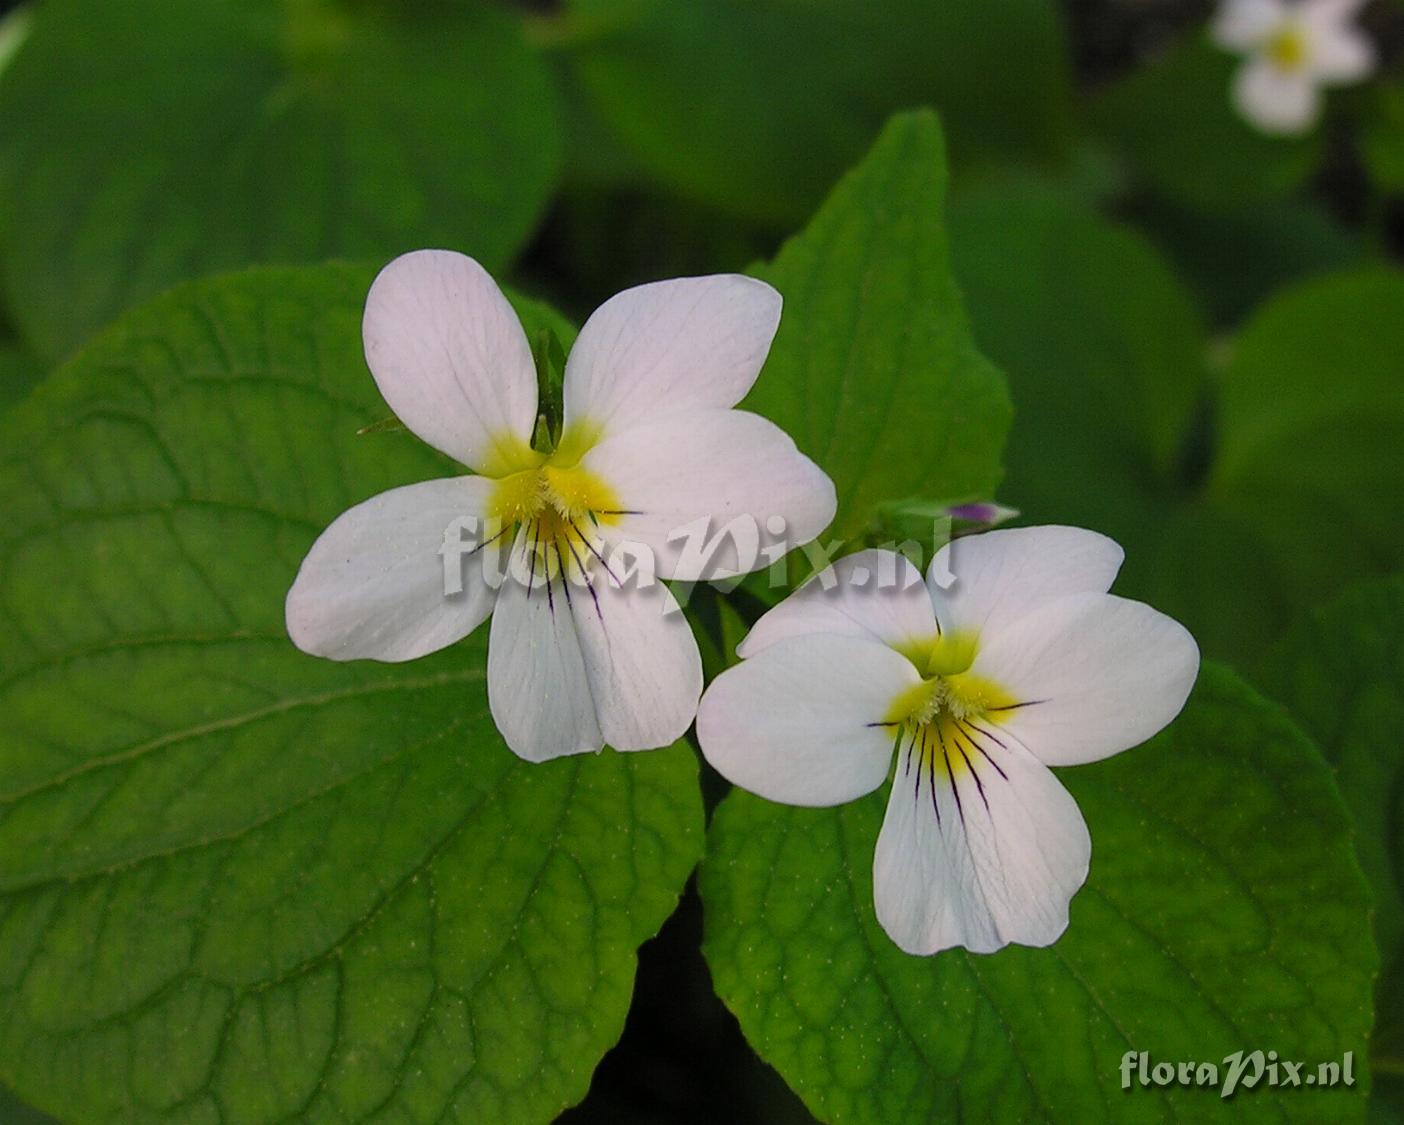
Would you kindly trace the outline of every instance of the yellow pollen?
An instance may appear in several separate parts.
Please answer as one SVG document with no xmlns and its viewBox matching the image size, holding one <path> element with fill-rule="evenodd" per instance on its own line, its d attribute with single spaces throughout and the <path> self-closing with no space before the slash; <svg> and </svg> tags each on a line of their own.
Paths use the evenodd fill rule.
<svg viewBox="0 0 1404 1125">
<path fill-rule="evenodd" d="M 558 573 L 583 577 L 600 551 L 598 526 L 616 523 L 624 516 L 619 496 L 600 476 L 580 463 L 600 434 L 598 428 L 572 424 L 553 450 L 543 452 L 529 449 L 513 438 L 494 442 L 492 466 L 504 469 L 500 474 L 483 473 L 495 477 L 486 508 L 489 521 L 504 528 L 523 527 L 532 585 L 539 579 L 546 582 L 549 595 L 551 581 Z"/>
<path fill-rule="evenodd" d="M 557 469 L 548 464 L 541 472 L 545 482 L 545 491 L 550 504 L 563 515 L 575 519 L 594 518 L 602 522 L 614 522 L 618 521 L 619 502 L 617 496 L 600 477 L 583 468 Z"/>
<path fill-rule="evenodd" d="M 490 495 L 488 506 L 489 516 L 505 525 L 520 522 L 534 517 L 549 504 L 545 473 L 536 469 L 526 469 L 501 478 L 495 484 Z"/>
<path fill-rule="evenodd" d="M 1307 39 L 1298 26 L 1288 24 L 1277 31 L 1267 43 L 1266 54 L 1271 63 L 1282 71 L 1293 72 L 1302 68 L 1307 60 Z"/>
<path fill-rule="evenodd" d="M 1010 745 L 998 730 L 999 722 L 1021 705 L 1005 687 L 972 671 L 979 652 L 979 635 L 973 632 L 948 631 L 925 640 L 910 639 L 898 648 L 922 675 L 920 680 L 896 695 L 880 725 L 895 729 L 894 799 L 903 785 L 907 796 L 932 816 L 944 832 L 950 824 L 963 827 L 981 807 L 987 816 L 991 811 L 992 786 L 1008 780 Z"/>
<path fill-rule="evenodd" d="M 1001 709 L 1008 708 L 1016 702 L 1012 695 L 1000 685 L 970 671 L 978 651 L 978 635 L 966 632 L 948 632 L 925 642 L 911 642 L 898 648 L 922 673 L 922 681 L 897 694 L 882 721 L 886 724 L 905 724 L 912 728 L 982 718 L 997 722 Z"/>
<path fill-rule="evenodd" d="M 579 467 L 567 469 L 555 468 L 549 461 L 540 469 L 524 469 L 496 481 L 488 502 L 488 514 L 505 524 L 520 523 L 552 512 L 565 520 L 611 523 L 621 518 L 618 496 L 598 475 Z"/>
</svg>

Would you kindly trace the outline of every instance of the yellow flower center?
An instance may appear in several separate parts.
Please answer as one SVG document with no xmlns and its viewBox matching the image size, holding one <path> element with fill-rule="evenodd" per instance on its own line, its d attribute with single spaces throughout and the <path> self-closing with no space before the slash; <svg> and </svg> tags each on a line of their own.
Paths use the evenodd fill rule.
<svg viewBox="0 0 1404 1125">
<path fill-rule="evenodd" d="M 1015 698 L 1000 685 L 970 671 L 978 651 L 978 635 L 970 632 L 947 632 L 928 639 L 915 639 L 897 647 L 916 667 L 922 675 L 922 681 L 897 695 L 890 704 L 882 725 L 899 727 L 902 736 L 928 742 L 953 743 L 960 738 L 960 732 L 976 721 L 998 722 L 1003 711 L 1015 704 Z"/>
<path fill-rule="evenodd" d="M 995 728 L 1007 715 L 1029 703 L 1017 700 L 1005 687 L 972 671 L 979 648 L 979 634 L 967 631 L 947 631 L 928 638 L 915 638 L 895 647 L 915 665 L 922 679 L 893 698 L 881 726 L 896 730 L 897 772 L 895 783 L 910 785 L 913 799 L 922 800 L 923 788 L 928 792 L 932 813 L 939 823 L 943 815 L 938 791 L 949 793 L 949 805 L 963 826 L 968 800 L 977 799 L 988 811 L 987 785 L 997 779 L 1008 780 L 1001 760 L 1011 751 L 1005 735 Z"/>
<path fill-rule="evenodd" d="M 526 549 L 534 553 L 532 575 L 548 580 L 555 574 L 586 573 L 590 557 L 597 557 L 600 541 L 596 528 L 617 522 L 624 514 L 617 494 L 600 476 L 579 463 L 600 436 L 597 428 L 576 424 L 567 429 L 554 449 L 546 453 L 532 449 L 519 439 L 509 435 L 494 441 L 489 475 L 496 477 L 488 502 L 488 519 L 506 531 L 516 525 L 524 526 Z"/>
<path fill-rule="evenodd" d="M 1282 71 L 1293 72 L 1302 68 L 1307 62 L 1307 40 L 1301 29 L 1289 23 L 1276 32 L 1267 43 L 1266 54 L 1271 63 Z"/>
</svg>

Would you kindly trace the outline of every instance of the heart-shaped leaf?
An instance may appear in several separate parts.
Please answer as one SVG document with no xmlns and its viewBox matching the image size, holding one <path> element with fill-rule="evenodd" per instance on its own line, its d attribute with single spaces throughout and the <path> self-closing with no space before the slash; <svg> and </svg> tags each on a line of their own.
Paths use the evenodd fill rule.
<svg viewBox="0 0 1404 1125">
<path fill-rule="evenodd" d="M 834 529 L 849 537 L 867 525 L 878 503 L 911 494 L 988 497 L 1000 476 L 1000 458 L 1011 412 L 1003 377 L 976 349 L 950 265 L 944 214 L 946 183 L 945 149 L 939 122 L 930 111 L 895 116 L 863 161 L 839 183 L 805 231 L 785 244 L 772 264 L 759 270 L 785 297 L 785 312 L 763 374 L 744 404 L 776 421 L 834 478 L 840 505 Z"/>
<path fill-rule="evenodd" d="M 701 809 L 694 758 L 686 747 L 628 756 L 611 752 L 530 767 L 506 750 L 489 717 L 484 688 L 485 631 L 433 657 L 407 665 L 335 664 L 299 654 L 283 634 L 283 599 L 312 537 L 342 509 L 382 489 L 454 471 L 407 432 L 356 434 L 388 414 L 360 357 L 359 313 L 370 270 L 326 267 L 255 272 L 188 285 L 128 315 L 0 421 L 0 617 L 0 1079 L 64 1121 L 462 1120 L 544 1122 L 584 1094 L 594 1065 L 619 1034 L 630 999 L 636 948 L 668 915 L 701 848 Z M 523 302 L 529 326 L 561 322 Z"/>
<path fill-rule="evenodd" d="M 705 951 L 718 989 L 752 1043 L 825 1122 L 854 1123 L 927 1120 L 1124 1122 L 1129 1121 L 1361 1121 L 1375 951 L 1369 935 L 1367 890 L 1350 846 L 1346 811 L 1319 752 L 1285 716 L 1226 670 L 1207 665 L 1185 714 L 1150 743 L 1101 763 L 1059 772 L 1087 819 L 1094 846 L 1089 881 L 1073 902 L 1069 929 L 1053 947 L 974 955 L 956 949 L 925 959 L 903 954 L 878 927 L 872 903 L 872 855 L 887 798 L 886 789 L 838 809 L 789 809 L 739 791 L 726 798 L 714 818 L 700 881 L 706 915 Z M 1265 1080 L 1226 1099 L 1213 1087 L 1139 1080 L 1139 1051 L 1155 1063 L 1211 1062 L 1224 1080 L 1226 1055 L 1257 1050 L 1304 1064 L 1303 1076 L 1353 1051 L 1354 1088 L 1273 1087 Z M 1126 1089 L 1121 1060 L 1133 1053 Z"/>
</svg>

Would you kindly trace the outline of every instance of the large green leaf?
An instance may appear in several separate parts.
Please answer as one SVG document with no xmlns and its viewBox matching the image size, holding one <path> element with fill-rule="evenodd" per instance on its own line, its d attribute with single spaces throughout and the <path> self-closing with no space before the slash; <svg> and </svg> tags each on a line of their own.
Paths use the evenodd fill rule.
<svg viewBox="0 0 1404 1125">
<path fill-rule="evenodd" d="M 24 47 L 0 84 L 0 276 L 27 341 L 46 359 L 58 359 L 119 310 L 187 277 L 253 263 L 316 261 L 335 256 L 383 258 L 416 246 L 445 245 L 468 251 L 494 267 L 522 244 L 541 212 L 559 159 L 560 139 L 548 75 L 509 19 L 482 6 L 346 4 L 331 0 L 133 0 L 118 4 L 86 0 L 46 0 Z"/>
<path fill-rule="evenodd" d="M 785 226 L 801 221 L 836 177 L 860 156 L 890 112 L 917 105 L 933 105 L 941 112 L 960 161 L 1053 159 L 1062 155 L 1068 132 L 1070 89 L 1058 12 L 1048 0 L 899 0 L 879 5 L 849 0 L 577 0 L 568 10 L 583 31 L 568 56 L 604 120 L 660 182 L 701 202 Z"/>
<path fill-rule="evenodd" d="M 370 270 L 327 267 L 259 271 L 185 286 L 127 316 L 0 421 L 0 500 L 6 513 L 0 548 L 0 1080 L 65 1121 L 475 1120 L 544 1121 L 585 1093 L 594 1064 L 619 1034 L 630 998 L 636 946 L 666 918 L 701 847 L 701 811 L 694 757 L 685 747 L 627 757 L 612 752 L 529 767 L 506 750 L 489 719 L 483 682 L 485 633 L 412 665 L 334 664 L 298 654 L 283 634 L 282 602 L 301 557 L 321 527 L 349 504 L 390 486 L 445 474 L 449 464 L 405 433 L 355 434 L 387 414 L 360 357 L 359 313 Z M 530 323 L 546 321 L 539 307 L 522 305 Z"/>
<path fill-rule="evenodd" d="M 1404 1065 L 1404 892 L 1404 746 L 1399 736 L 1404 727 L 1404 575 L 1358 585 L 1304 615 L 1269 653 L 1259 670 L 1258 681 L 1287 707 L 1324 750 L 1355 820 L 1357 852 L 1374 891 L 1375 929 L 1386 971 L 1379 987 L 1377 1007 L 1381 1020 L 1374 1043 L 1375 1056 L 1397 1077 Z"/>
<path fill-rule="evenodd" d="M 1002 375 L 975 348 L 950 267 L 944 213 L 946 173 L 942 133 L 934 113 L 922 112 L 895 116 L 864 161 L 841 181 L 804 232 L 788 242 L 762 274 L 786 299 L 781 325 L 763 374 L 744 404 L 778 422 L 833 478 L 840 501 L 835 530 L 847 536 L 862 528 L 878 502 L 914 494 L 944 496 L 989 495 L 997 481 L 1010 408 Z"/>
<path fill-rule="evenodd" d="M 1050 949 L 1009 948 L 986 957 L 953 950 L 928 959 L 905 956 L 882 933 L 872 907 L 872 855 L 886 800 L 885 790 L 838 809 L 790 809 L 738 791 L 725 800 L 714 819 L 700 882 L 706 913 L 705 950 L 720 994 L 739 1018 L 747 1036 L 823 1120 L 835 1122 L 1277 1120 L 1346 1122 L 1362 1118 L 1361 1089 L 1254 1088 L 1222 1101 L 1217 1090 L 1175 1086 L 1121 1089 L 1120 1063 L 1126 1051 L 1148 1051 L 1152 1061 L 1221 1061 L 1233 1051 L 1276 1050 L 1281 1057 L 1316 1064 L 1354 1050 L 1362 1086 L 1375 954 L 1367 926 L 1368 896 L 1350 846 L 1346 812 L 1319 753 L 1287 718 L 1226 670 L 1208 665 L 1183 717 L 1145 746 L 1099 764 L 1059 773 L 1084 812 L 1094 842 L 1090 879 L 1073 903 L 1069 931 Z"/>
<path fill-rule="evenodd" d="M 1182 618 L 1211 655 L 1252 659 L 1291 619 L 1294 609 L 1355 579 L 1404 567 L 1404 548 L 1388 498 L 1404 473 L 1404 448 L 1396 439 L 1404 420 L 1398 382 L 1404 347 L 1404 276 L 1389 269 L 1369 269 L 1312 279 L 1280 293 L 1258 310 L 1233 344 L 1226 368 L 1216 380 L 1208 376 L 1209 343 L 1192 304 L 1150 245 L 1133 233 L 1076 208 L 1055 192 L 1029 187 L 970 194 L 952 211 L 952 241 L 957 270 L 980 344 L 1008 373 L 1018 412 L 1006 456 L 1008 476 L 1000 495 L 1034 522 L 1067 522 L 1104 530 L 1128 547 L 1124 587 Z"/>
<path fill-rule="evenodd" d="M 1115 226 L 1072 204 L 1062 193 L 1032 183 L 966 194 L 951 209 L 951 233 L 955 266 L 980 342 L 1007 371 L 1017 408 L 1005 456 L 1006 476 L 1000 493 L 1033 523 L 1060 522 L 1095 528 L 1119 538 L 1129 550 L 1122 581 L 1131 589 L 1146 589 L 1160 519 L 1177 497 L 1180 452 L 1207 376 L 1204 329 L 1195 307 L 1150 245 L 1128 229 Z"/>
<path fill-rule="evenodd" d="M 1337 275 L 1296 286 L 1263 306 L 1240 334 L 1219 386 L 1219 446 L 1209 482 L 1209 495 L 1243 520 L 1269 547 L 1273 558 L 1289 560 L 1282 577 L 1291 605 L 1306 605 L 1355 576 L 1397 569 L 1404 564 L 1404 539 L 1399 534 L 1396 487 L 1404 477 L 1404 395 L 1399 394 L 1404 365 L 1404 274 L 1381 268 Z"/>
<path fill-rule="evenodd" d="M 1196 34 L 1100 93 L 1091 101 L 1091 117 L 1106 139 L 1127 155 L 1133 170 L 1151 190 L 1194 205 L 1239 209 L 1245 201 L 1283 198 L 1302 182 L 1315 160 L 1317 145 L 1312 138 L 1288 138 L 1266 135 L 1241 118 L 1231 101 L 1231 87 L 1241 60 L 1211 44 L 1206 37 Z"/>
<path fill-rule="evenodd" d="M 1040 427 L 1039 438 L 1051 437 L 1049 419 L 1062 401 L 1086 423 L 1066 439 L 1074 443 L 1094 431 L 1111 445 L 1134 449 L 1155 468 L 1172 468 L 1198 398 L 1205 372 L 1204 329 L 1192 301 L 1152 248 L 1132 230 L 1108 222 L 1070 200 L 1066 193 L 1030 180 L 999 188 L 965 193 L 951 208 L 951 232 L 957 275 L 974 311 L 978 308 L 977 334 L 995 339 L 1018 359 L 1021 372 L 1041 366 L 1048 372 L 1041 383 L 1021 386 L 1011 443 L 1025 427 Z M 1021 466 L 1030 484 L 1057 465 Z M 1067 394 L 1074 379 L 1077 394 Z"/>
</svg>

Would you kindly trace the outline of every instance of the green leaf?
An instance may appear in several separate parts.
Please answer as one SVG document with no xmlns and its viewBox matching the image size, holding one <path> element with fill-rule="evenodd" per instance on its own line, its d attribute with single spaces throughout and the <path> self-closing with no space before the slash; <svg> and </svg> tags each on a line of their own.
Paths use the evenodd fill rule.
<svg viewBox="0 0 1404 1125">
<path fill-rule="evenodd" d="M 1301 183 L 1317 159 L 1317 142 L 1312 138 L 1285 138 L 1264 134 L 1241 118 L 1231 102 L 1231 85 L 1241 60 L 1211 44 L 1205 36 L 1195 35 L 1098 95 L 1090 105 L 1091 118 L 1106 140 L 1126 154 L 1134 170 L 1153 191 L 1194 206 L 1240 208 L 1247 200 L 1282 199 Z"/>
<path fill-rule="evenodd" d="M 186 278 L 252 263 L 318 261 L 337 256 L 382 260 L 410 248 L 439 245 L 463 249 L 495 268 L 521 246 L 541 214 L 558 164 L 561 144 L 549 77 L 510 19 L 481 6 L 339 5 L 326 0 L 140 0 L 119 4 L 80 0 L 45 0 L 29 39 L 0 84 L 0 273 L 25 340 L 45 359 L 56 360 L 122 309 Z"/>
<path fill-rule="evenodd" d="M 1404 727 L 1404 574 L 1355 585 L 1302 615 L 1259 664 L 1257 681 L 1284 704 L 1319 745 L 1336 772 L 1339 785 L 1355 817 L 1362 864 L 1375 889 L 1377 930 L 1382 948 L 1394 946 L 1404 935 L 1404 807 L 1400 807 L 1404 748 L 1395 734 Z"/>
<path fill-rule="evenodd" d="M 1373 112 L 1366 122 L 1362 140 L 1362 153 L 1370 173 L 1376 184 L 1383 192 L 1396 195 L 1404 191 L 1404 85 L 1397 82 L 1381 82 L 1371 92 Z"/>
<path fill-rule="evenodd" d="M 1209 483 L 1211 495 L 1229 505 L 1282 557 L 1293 561 L 1283 580 L 1293 604 L 1304 606 L 1355 575 L 1396 569 L 1404 563 L 1404 545 L 1390 500 L 1404 475 L 1404 398 L 1400 394 L 1400 361 L 1404 354 L 1404 274 L 1381 267 L 1315 280 L 1288 290 L 1264 306 L 1240 334 L 1221 382 L 1219 451 Z M 1303 550 L 1301 536 L 1305 524 L 1321 550 Z"/>
<path fill-rule="evenodd" d="M 283 634 L 283 599 L 311 539 L 343 508 L 385 488 L 452 472 L 451 464 L 405 433 L 356 436 L 388 412 L 361 360 L 359 319 L 370 270 L 323 267 L 258 271 L 184 286 L 128 315 L 0 421 L 0 575 L 0 1080 L 63 1121 L 473 1120 L 543 1122 L 585 1094 L 594 1064 L 619 1035 L 631 994 L 636 947 L 667 917 L 700 850 L 702 814 L 694 755 L 684 746 L 647 754 L 604 753 L 530 767 L 508 752 L 490 720 L 483 687 L 486 632 L 411 665 L 337 664 L 299 654 Z M 563 327 L 521 301 L 529 330 Z"/>
<path fill-rule="evenodd" d="M 838 174 L 860 157 L 890 112 L 918 105 L 933 105 L 941 112 L 960 160 L 1051 160 L 1063 155 L 1069 132 L 1070 84 L 1059 17 L 1049 0 L 898 0 L 877 6 L 852 0 L 710 0 L 585 3 L 579 0 L 568 10 L 579 26 L 591 30 L 570 46 L 568 58 L 605 122 L 659 182 L 694 200 L 786 227 L 803 220 Z"/>
<path fill-rule="evenodd" d="M 8 1125 L 54 1125 L 53 1119 L 23 1104 L 7 1089 L 0 1087 L 0 1119 Z"/>
<path fill-rule="evenodd" d="M 1404 450 L 1395 438 L 1404 422 L 1404 404 L 1397 393 L 1398 357 L 1404 353 L 1404 277 L 1394 270 L 1368 269 L 1316 278 L 1283 291 L 1258 310 L 1233 344 L 1225 371 L 1209 379 L 1207 338 L 1193 304 L 1146 240 L 1074 206 L 1057 193 L 1029 187 L 970 194 L 952 210 L 954 259 L 980 344 L 1008 373 L 1018 410 L 1006 457 L 1008 475 L 1000 496 L 1033 523 L 1065 522 L 1102 530 L 1128 548 L 1122 588 L 1183 619 L 1209 655 L 1252 660 L 1281 630 L 1296 609 L 1354 580 L 1404 568 L 1404 550 L 1386 501 L 1404 472 Z"/>
<path fill-rule="evenodd" d="M 1373 1081 L 1370 1098 L 1368 1121 L 1371 1125 L 1400 1125 L 1404 1120 L 1404 1078 L 1397 1073 L 1377 1074 Z M 1404 1002 L 1404 996 L 1396 998 L 1398 1002 Z"/>
<path fill-rule="evenodd" d="M 1397 1076 L 1404 1064 L 1404 935 L 1404 748 L 1398 734 L 1404 727 L 1404 575 L 1386 579 L 1357 585 L 1304 615 L 1268 654 L 1256 677 L 1266 690 L 1284 703 L 1306 731 L 1315 738 L 1332 766 L 1355 823 L 1355 846 L 1374 893 L 1375 932 L 1387 971 L 1379 983 L 1377 1007 L 1380 1018 L 1373 1051 Z"/>
<path fill-rule="evenodd" d="M 743 405 L 775 420 L 834 479 L 840 504 L 834 530 L 847 537 L 862 529 L 878 504 L 895 496 L 926 494 L 989 496 L 1000 476 L 1000 456 L 1011 413 L 1003 377 L 976 349 L 950 268 L 944 213 L 946 178 L 943 137 L 934 113 L 920 112 L 894 117 L 863 162 L 840 182 L 805 231 L 784 245 L 774 262 L 758 272 L 781 292 L 786 302 L 780 328 L 761 377 Z"/>
<path fill-rule="evenodd" d="M 1256 201 L 1237 208 L 1219 208 L 1209 211 L 1163 204 L 1140 209 L 1137 219 L 1203 302 L 1214 324 L 1234 327 L 1278 287 L 1320 274 L 1364 263 L 1365 245 L 1358 232 L 1347 229 L 1316 203 L 1294 200 Z"/>
<path fill-rule="evenodd" d="M 38 364 L 17 345 L 0 336 L 0 412 L 22 399 L 37 380 Z"/>
<path fill-rule="evenodd" d="M 1159 522 L 1177 494 L 1180 452 L 1206 378 L 1204 329 L 1197 310 L 1151 246 L 1141 237 L 1070 203 L 1064 194 L 1030 181 L 1007 188 L 964 194 L 950 210 L 954 264 L 981 344 L 1008 373 L 1017 408 L 1005 455 L 1006 473 L 1000 496 L 1032 523 L 1064 522 L 1098 529 L 1119 539 L 1129 549 L 1122 582 L 1131 589 L 1146 589 Z"/>
<path fill-rule="evenodd" d="M 928 959 L 906 956 L 882 933 L 872 907 L 871 857 L 887 799 L 885 790 L 838 809 L 788 809 L 736 791 L 718 808 L 699 880 L 706 914 L 705 951 L 718 989 L 750 1040 L 822 1120 L 850 1123 L 929 1120 L 1032 1121 L 1292 1120 L 1346 1122 L 1363 1118 L 1361 1091 L 1253 1088 L 1223 1102 L 1216 1091 L 1176 1086 L 1122 1089 L 1119 1067 L 1125 1051 L 1148 1051 L 1152 1061 L 1221 1061 L 1233 1051 L 1270 1050 L 1312 1066 L 1354 1050 L 1361 1086 L 1375 955 L 1367 928 L 1367 890 L 1349 845 L 1346 812 L 1319 753 L 1287 718 L 1226 670 L 1210 665 L 1180 720 L 1148 744 L 1104 762 L 1060 773 L 1086 816 L 1094 844 L 1090 879 L 1073 903 L 1069 931 L 1046 950 L 1012 947 L 986 957 L 953 950 Z"/>
</svg>

